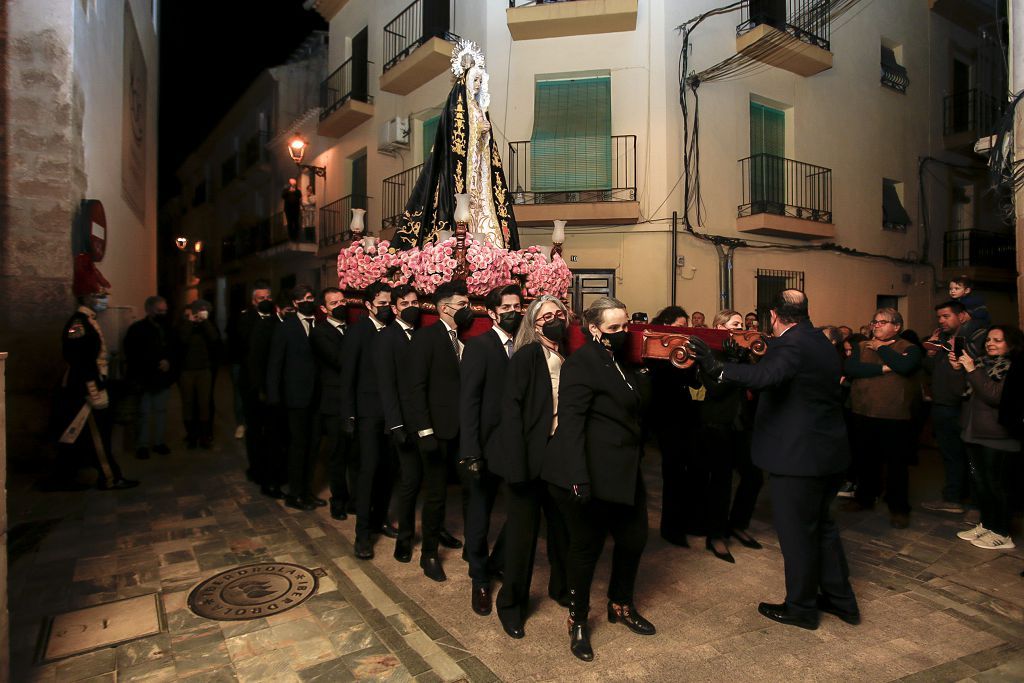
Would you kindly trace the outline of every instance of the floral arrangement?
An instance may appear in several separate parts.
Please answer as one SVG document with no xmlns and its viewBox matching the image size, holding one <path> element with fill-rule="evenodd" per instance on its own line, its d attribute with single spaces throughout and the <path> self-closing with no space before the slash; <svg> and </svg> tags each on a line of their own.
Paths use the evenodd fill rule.
<svg viewBox="0 0 1024 683">
<path fill-rule="evenodd" d="M 432 294 L 440 284 L 452 280 L 458 267 L 455 257 L 456 239 L 452 237 L 442 242 L 430 244 L 418 249 L 390 253 L 390 244 L 386 239 L 366 248 L 360 240 L 340 250 L 338 261 L 339 289 L 364 289 L 373 282 L 380 281 L 395 285 L 412 283 L 421 294 Z M 558 254 L 550 261 L 539 247 L 533 246 L 517 251 L 510 251 L 467 237 L 466 248 L 467 285 L 471 295 L 484 296 L 495 287 L 514 283 L 521 284 L 527 297 L 547 294 L 562 298 L 566 297 L 571 281 L 571 272 Z"/>
</svg>

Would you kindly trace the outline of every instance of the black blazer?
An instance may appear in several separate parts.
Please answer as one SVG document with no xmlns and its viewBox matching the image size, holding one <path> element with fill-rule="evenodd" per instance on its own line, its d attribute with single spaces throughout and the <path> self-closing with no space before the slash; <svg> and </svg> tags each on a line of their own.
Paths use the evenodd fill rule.
<svg viewBox="0 0 1024 683">
<path fill-rule="evenodd" d="M 267 372 L 267 390 L 268 402 L 273 405 L 282 402 L 287 409 L 306 409 L 317 406 L 318 384 L 317 370 L 311 344 L 302 323 L 296 314 L 288 314 L 275 330 L 271 341 Z"/>
<path fill-rule="evenodd" d="M 633 505 L 643 444 L 641 420 L 643 401 L 637 378 L 632 370 L 622 365 L 621 375 L 609 353 L 599 342 L 589 341 L 563 363 L 560 377 L 558 399 L 558 429 L 547 447 L 541 474 L 543 479 L 564 489 L 579 483 L 589 483 L 594 499 Z"/>
<path fill-rule="evenodd" d="M 253 328 L 248 347 L 244 373 L 246 380 L 240 389 L 251 396 L 266 395 L 267 391 L 267 370 L 269 361 L 271 342 L 275 331 L 282 321 L 276 314 L 272 314 L 257 321 Z"/>
<path fill-rule="evenodd" d="M 377 374 L 374 365 L 374 357 L 379 347 L 379 336 L 375 325 L 368 315 L 349 327 L 342 369 L 343 383 L 342 405 L 341 412 L 342 417 L 379 418 L 383 417 L 383 410 L 378 389 Z"/>
<path fill-rule="evenodd" d="M 807 321 L 792 327 L 780 337 L 769 340 L 767 353 L 756 365 L 726 364 L 723 379 L 761 392 L 754 420 L 752 455 L 753 463 L 769 473 L 794 476 L 826 476 L 846 470 L 849 460 L 848 442 L 842 411 L 840 360 L 830 342 Z"/>
<path fill-rule="evenodd" d="M 543 348 L 539 341 L 525 346 L 515 353 L 508 363 L 502 407 L 502 419 L 498 432 L 498 447 L 488 454 L 488 469 L 512 484 L 535 480 L 540 477 L 541 469 L 551 432 L 554 408 L 552 384 Z"/>
<path fill-rule="evenodd" d="M 377 341 L 378 348 L 375 357 L 375 364 L 379 393 L 385 420 L 385 428 L 389 430 L 405 424 L 401 404 L 401 396 L 407 389 L 410 358 L 411 340 L 397 321 L 391 323 L 379 333 Z"/>
<path fill-rule="evenodd" d="M 460 376 L 459 361 L 447 328 L 439 319 L 435 324 L 419 330 L 414 336 L 411 347 L 408 390 L 402 398 L 402 412 L 412 434 L 432 427 L 436 438 L 449 440 L 457 438 L 459 431 L 459 412 Z"/>
<path fill-rule="evenodd" d="M 502 402 L 507 369 L 510 361 L 507 351 L 498 334 L 493 328 L 489 331 L 472 338 L 466 342 L 461 364 L 460 416 L 460 456 L 465 459 L 490 458 L 497 445 L 497 429 L 502 419 Z"/>
<path fill-rule="evenodd" d="M 341 414 L 343 387 L 343 362 L 346 332 L 341 331 L 328 320 L 324 320 L 316 325 L 311 332 L 309 339 L 317 365 L 321 386 L 319 413 L 326 415 L 337 416 Z"/>
</svg>

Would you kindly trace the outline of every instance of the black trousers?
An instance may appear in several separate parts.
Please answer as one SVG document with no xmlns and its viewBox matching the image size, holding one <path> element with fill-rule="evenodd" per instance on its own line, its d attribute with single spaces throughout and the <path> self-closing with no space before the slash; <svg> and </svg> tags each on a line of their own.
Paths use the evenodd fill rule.
<svg viewBox="0 0 1024 683">
<path fill-rule="evenodd" d="M 106 466 L 110 473 L 109 478 L 96 448 L 90 425 L 86 422 L 75 441 L 70 444 L 58 443 L 56 451 L 56 478 L 66 482 L 76 480 L 79 467 L 83 465 L 93 468 L 97 473 L 97 485 L 116 481 L 122 478 L 122 472 L 112 450 L 113 412 L 110 408 L 92 410 L 90 417 L 95 423 L 104 452 Z M 68 426 L 84 404 L 78 401 L 77 408 L 65 411 L 71 416 L 60 421 L 62 430 Z"/>
<path fill-rule="evenodd" d="M 762 471 L 751 463 L 751 435 L 749 431 L 728 429 L 705 426 L 701 432 L 701 446 L 703 465 L 698 471 L 697 484 L 703 494 L 705 517 L 705 532 L 712 538 L 727 538 L 733 529 L 744 530 L 748 528 L 764 479 Z M 733 496 L 733 479 L 732 472 L 735 467 L 739 475 L 739 482 Z"/>
<path fill-rule="evenodd" d="M 785 603 L 790 613 L 818 619 L 817 598 L 819 592 L 830 599 L 840 609 L 853 612 L 857 610 L 857 604 L 849 579 L 849 571 L 837 525 L 831 515 L 830 506 L 846 476 L 845 471 L 833 475 L 822 477 L 807 477 L 770 475 L 769 484 L 772 499 L 773 519 L 783 555 L 786 591 Z"/>
<path fill-rule="evenodd" d="M 370 541 L 370 534 L 378 532 L 386 520 L 389 506 L 395 466 L 394 455 L 389 436 L 385 433 L 384 418 L 357 418 L 357 438 L 360 452 L 358 482 L 356 497 L 357 504 L 356 541 Z"/>
<path fill-rule="evenodd" d="M 422 541 L 421 552 L 425 554 L 436 553 L 438 548 L 440 532 L 443 525 L 446 512 L 447 482 L 449 468 L 453 459 L 457 458 L 458 440 L 438 439 L 439 450 L 426 454 L 421 454 L 423 490 L 423 501 L 421 514 L 422 528 Z"/>
<path fill-rule="evenodd" d="M 358 480 L 358 453 L 354 438 L 345 434 L 342 428 L 344 419 L 337 415 L 321 415 L 322 429 L 325 436 L 328 455 L 328 474 L 332 505 L 344 507 L 354 499 L 353 492 L 356 488 Z"/>
<path fill-rule="evenodd" d="M 859 477 L 855 498 L 862 506 L 871 507 L 882 494 L 883 466 L 885 471 L 884 496 L 891 514 L 908 514 L 911 509 L 909 501 L 909 459 L 913 452 L 913 423 L 909 420 L 895 420 L 875 418 L 854 414 L 855 441 L 860 462 Z"/>
<path fill-rule="evenodd" d="M 314 445 L 319 443 L 320 429 L 317 411 L 313 408 L 294 409 L 290 407 L 287 411 L 289 432 L 288 461 L 288 472 L 289 494 L 298 497 L 312 497 L 312 480 L 316 449 Z"/>
<path fill-rule="evenodd" d="M 550 572 L 548 595 L 557 601 L 569 595 L 566 572 L 566 556 L 568 548 L 568 532 L 558 505 L 549 492 L 547 484 L 540 480 L 504 485 L 507 517 L 503 532 L 505 540 L 504 576 L 501 588 L 496 598 L 495 605 L 503 622 L 521 626 L 526 620 L 537 541 L 539 536 L 541 511 L 544 515 L 546 524 L 546 545 Z"/>
<path fill-rule="evenodd" d="M 971 477 L 972 487 L 979 510 L 981 523 L 984 528 L 1003 536 L 1010 536 L 1012 512 L 1009 497 L 1009 487 L 1014 480 L 1009 466 L 1011 457 L 1020 457 L 1016 452 L 999 450 L 976 444 L 966 443 Z"/>
<path fill-rule="evenodd" d="M 633 603 L 634 590 L 640 559 L 648 537 L 647 502 L 642 477 L 638 472 L 634 506 L 594 499 L 584 505 L 575 501 L 568 490 L 550 486 L 551 495 L 555 498 L 566 523 L 569 535 L 569 547 L 567 555 L 566 570 L 570 594 L 570 617 L 576 622 L 585 621 L 589 613 L 590 592 L 595 569 L 607 536 L 611 535 L 614 541 L 611 576 L 608 591 L 608 599 L 618 604 Z"/>
<path fill-rule="evenodd" d="M 506 541 L 504 527 L 494 543 L 493 551 L 489 551 L 488 537 L 490 528 L 490 518 L 501 481 L 500 477 L 486 470 L 477 478 L 469 475 L 461 467 L 459 473 L 464 491 L 468 492 L 467 506 L 465 511 L 464 544 L 464 556 L 469 566 L 469 574 L 475 587 L 489 585 L 492 573 L 503 568 Z"/>
<path fill-rule="evenodd" d="M 660 520 L 660 535 L 667 540 L 678 543 L 685 542 L 688 528 L 688 497 L 691 492 L 687 482 L 688 472 L 686 451 L 686 435 L 676 429 L 660 426 L 655 433 L 661 454 L 662 492 L 662 508 Z"/>
<path fill-rule="evenodd" d="M 269 405 L 254 394 L 245 397 L 244 402 L 247 424 L 245 438 L 247 452 L 252 469 L 252 477 L 255 482 L 263 486 L 281 486 L 287 481 L 287 467 L 288 431 L 287 420 L 280 407 Z"/>
</svg>

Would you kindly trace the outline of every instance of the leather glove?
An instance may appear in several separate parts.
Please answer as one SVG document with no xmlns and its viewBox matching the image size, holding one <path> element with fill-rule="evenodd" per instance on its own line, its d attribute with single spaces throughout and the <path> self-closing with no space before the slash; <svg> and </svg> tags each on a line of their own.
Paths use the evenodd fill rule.
<svg viewBox="0 0 1024 683">
<path fill-rule="evenodd" d="M 731 336 L 724 340 L 722 346 L 723 350 L 728 357 L 739 362 L 746 362 L 750 356 L 750 351 L 742 346 Z"/>
<path fill-rule="evenodd" d="M 109 395 L 105 389 L 99 390 L 95 382 L 86 381 L 87 395 L 87 400 L 91 408 L 98 410 L 106 409 L 109 405 Z"/>
<path fill-rule="evenodd" d="M 716 380 L 719 378 L 724 367 L 723 363 L 716 358 L 711 349 L 704 340 L 696 336 L 689 337 L 688 345 L 693 356 L 703 372 L 710 378 Z"/>
<path fill-rule="evenodd" d="M 476 480 L 479 480 L 486 467 L 484 460 L 481 458 L 467 458 L 459 460 L 459 466 L 463 468 L 468 474 L 471 477 Z"/>
<path fill-rule="evenodd" d="M 349 417 L 344 419 L 343 419 L 341 427 L 343 434 L 349 437 L 355 436 L 356 421 L 354 417 Z"/>
<path fill-rule="evenodd" d="M 392 428 L 390 432 L 393 443 L 397 447 L 403 447 L 409 444 L 410 438 L 408 433 L 402 425 Z"/>
<path fill-rule="evenodd" d="M 433 434 L 430 434 L 419 438 L 417 445 L 417 447 L 421 454 L 426 455 L 430 455 L 435 453 L 441 449 L 438 441 Z"/>
<path fill-rule="evenodd" d="M 571 485 L 571 492 L 575 503 L 582 504 L 588 503 L 591 499 L 591 489 L 589 483 L 579 483 Z"/>
</svg>

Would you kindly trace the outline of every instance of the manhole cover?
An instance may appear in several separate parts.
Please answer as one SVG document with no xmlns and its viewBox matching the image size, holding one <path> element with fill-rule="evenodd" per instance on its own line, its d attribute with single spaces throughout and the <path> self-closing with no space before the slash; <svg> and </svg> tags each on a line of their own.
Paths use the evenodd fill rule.
<svg viewBox="0 0 1024 683">
<path fill-rule="evenodd" d="M 247 620 L 265 617 L 283 612 L 302 603 L 316 592 L 318 584 L 314 571 L 298 565 L 287 563 L 258 563 L 244 566 L 222 572 L 202 582 L 191 591 L 188 600 L 189 607 L 196 615 L 215 620 Z"/>
</svg>

